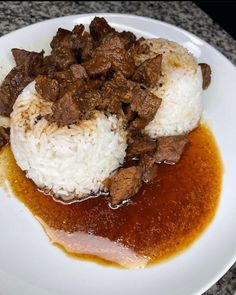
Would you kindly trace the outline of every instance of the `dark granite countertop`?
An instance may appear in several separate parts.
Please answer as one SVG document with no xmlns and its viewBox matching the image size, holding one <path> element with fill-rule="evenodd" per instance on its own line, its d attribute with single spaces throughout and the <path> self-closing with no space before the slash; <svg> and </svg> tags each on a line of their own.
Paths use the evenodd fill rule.
<svg viewBox="0 0 236 295">
<path fill-rule="evenodd" d="M 22 1 L 14 1 L 6 2 L 0 1 L 0 36 L 33 23 L 51 18 L 68 15 L 95 12 L 129 13 L 143 16 L 147 16 L 173 24 L 183 28 L 193 33 L 206 41 L 215 47 L 232 61 L 236 66 L 236 41 L 206 14 L 191 1 L 144 1 L 140 2 L 132 1 L 92 1 L 88 2 L 78 1 L 34 1 L 30 2 Z M 207 291 L 204 295 L 231 295 L 236 294 L 236 263 L 218 282 Z"/>
</svg>

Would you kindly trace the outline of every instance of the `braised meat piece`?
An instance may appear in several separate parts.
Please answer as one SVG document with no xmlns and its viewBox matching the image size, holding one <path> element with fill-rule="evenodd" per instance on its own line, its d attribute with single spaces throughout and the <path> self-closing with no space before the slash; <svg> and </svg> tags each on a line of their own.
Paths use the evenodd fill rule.
<svg viewBox="0 0 236 295">
<path fill-rule="evenodd" d="M 154 181 L 158 175 L 158 169 L 157 165 L 153 165 L 153 166 L 143 171 L 142 177 L 142 181 L 146 183 L 150 183 Z"/>
<path fill-rule="evenodd" d="M 72 71 L 70 70 L 72 69 L 68 69 L 63 71 L 58 71 L 54 73 L 53 78 L 57 80 L 59 82 L 60 86 L 65 84 L 65 85 L 74 81 L 75 79 L 75 78 Z"/>
<path fill-rule="evenodd" d="M 18 67 L 16 67 L 24 72 L 24 75 L 29 77 L 33 80 L 37 75 L 41 74 L 41 73 L 43 69 L 43 59 L 44 51 L 39 52 L 41 53 L 34 52 L 30 52 L 30 53 L 23 64 L 22 64 Z"/>
<path fill-rule="evenodd" d="M 115 31 L 115 29 L 109 26 L 109 25 L 105 19 L 104 18 L 96 17 L 95 17 L 90 24 L 89 29 L 90 29 L 90 33 L 95 42 L 97 43 L 101 42 L 101 41 L 106 35 L 110 33 L 114 33 Z"/>
<path fill-rule="evenodd" d="M 158 139 L 158 146 L 154 156 L 155 157 L 155 161 L 159 163 L 164 161 L 166 163 L 173 164 L 177 163 L 180 159 L 185 147 L 188 142 L 188 136 L 186 135 L 182 135 L 178 136 L 174 136 L 164 137 Z"/>
<path fill-rule="evenodd" d="M 102 101 L 102 99 L 100 91 L 95 89 L 90 89 L 91 85 L 85 85 L 85 87 L 86 89 L 78 94 L 78 99 L 84 101 L 85 109 L 86 107 L 86 112 L 84 115 L 85 118 L 89 116 L 95 108 L 101 105 Z"/>
<path fill-rule="evenodd" d="M 52 59 L 50 55 L 49 56 L 45 56 L 43 60 L 42 70 L 41 70 L 40 74 L 44 75 L 48 75 L 49 77 L 53 77 L 54 75 L 58 70 L 57 66 L 52 62 Z"/>
<path fill-rule="evenodd" d="M 50 44 L 50 45 L 53 50 L 57 48 L 63 48 L 76 49 L 80 47 L 81 41 L 82 36 L 84 31 L 84 26 L 81 24 L 75 26 L 72 31 L 67 30 L 62 28 L 59 28 L 56 34 Z"/>
<path fill-rule="evenodd" d="M 71 41 L 72 32 L 68 30 L 61 28 L 59 28 L 56 34 L 53 38 L 50 44 L 51 48 L 54 49 L 57 47 L 68 47 L 70 48 L 72 46 Z"/>
<path fill-rule="evenodd" d="M 132 110 L 130 104 L 123 103 L 122 106 L 122 111 L 124 115 L 124 118 L 126 121 L 128 123 L 133 120 L 134 120 L 134 119 L 136 115 L 137 114 L 133 111 Z"/>
<path fill-rule="evenodd" d="M 125 50 L 124 44 L 121 39 L 121 38 L 113 34 L 108 34 L 102 41 L 101 45 L 95 49 L 92 55 L 91 59 L 83 64 L 89 76 L 94 77 L 92 76 L 104 75 L 111 70 L 116 72 L 121 71 L 125 77 L 129 77 L 133 74 L 135 66 L 133 57 Z"/>
<path fill-rule="evenodd" d="M 91 58 L 92 52 L 94 47 L 93 40 L 91 36 L 88 32 L 84 31 L 84 27 L 81 23 L 81 25 L 76 25 L 72 31 L 67 30 L 60 28 L 59 28 L 50 45 L 51 45 L 52 50 L 54 56 L 58 54 L 57 50 L 55 54 L 55 49 L 58 48 L 63 49 L 61 48 L 66 48 L 78 62 L 85 61 Z"/>
<path fill-rule="evenodd" d="M 57 80 L 59 84 L 60 88 L 60 95 L 58 96 L 62 97 L 66 92 L 74 90 L 73 91 L 74 93 L 78 92 L 83 86 L 84 89 L 85 85 L 85 81 L 87 77 L 87 74 L 85 70 L 82 66 L 78 64 L 74 64 L 69 69 L 62 71 L 57 72 L 52 75 L 52 78 Z"/>
<path fill-rule="evenodd" d="M 61 88 L 60 91 L 60 97 L 61 97 L 65 94 L 69 92 L 70 93 L 74 96 L 78 96 L 77 97 L 86 89 L 86 82 L 85 84 L 84 80 L 77 79 L 67 84 L 65 88 Z"/>
<path fill-rule="evenodd" d="M 30 57 L 32 60 L 32 56 L 33 56 L 37 57 L 40 53 L 35 52 L 31 52 L 23 49 L 13 48 L 11 51 L 13 56 L 16 63 L 16 66 L 19 66 L 25 63 Z"/>
<path fill-rule="evenodd" d="M 1 148 L 9 142 L 10 136 L 10 128 L 8 128 L 0 127 L 0 148 Z"/>
<path fill-rule="evenodd" d="M 76 58 L 78 62 L 79 63 L 83 62 L 91 58 L 94 47 L 94 43 L 92 38 L 90 34 L 88 32 L 84 31 L 84 26 L 82 25 L 76 25 L 72 31 L 72 37 L 71 35 L 72 44 L 71 48 L 74 50 Z"/>
<path fill-rule="evenodd" d="M 134 49 L 134 53 L 138 55 L 144 54 L 148 54 L 150 52 L 150 48 L 149 48 L 148 44 L 142 43 L 145 39 L 142 37 L 138 39 L 135 44 Z"/>
<path fill-rule="evenodd" d="M 143 154 L 149 153 L 154 151 L 156 148 L 156 141 L 153 140 L 147 136 L 137 136 L 133 138 L 133 142 L 129 144 L 127 151 L 127 157 L 130 158 L 137 157 Z"/>
<path fill-rule="evenodd" d="M 135 65 L 133 57 L 125 50 L 125 45 L 121 38 L 117 36 L 110 34 L 105 37 L 101 45 L 97 48 L 95 52 L 98 54 L 104 54 L 107 58 L 112 64 L 112 68 L 115 72 L 120 71 L 121 71 L 123 75 L 127 78 L 131 77 L 133 74 L 135 69 Z"/>
<path fill-rule="evenodd" d="M 53 113 L 52 115 L 49 119 L 50 122 L 56 122 L 58 126 L 63 126 L 72 124 L 76 123 L 81 119 L 83 118 L 84 109 L 83 102 L 79 101 L 78 101 L 74 98 L 73 94 L 68 92 L 55 103 L 52 108 Z"/>
<path fill-rule="evenodd" d="M 133 99 L 131 103 L 131 109 L 136 112 L 137 112 L 140 118 L 148 122 L 150 122 L 154 117 L 161 103 L 161 99 L 156 96 L 149 91 L 140 89 L 135 89 L 133 92 Z"/>
<path fill-rule="evenodd" d="M 113 28 L 111 27 L 110 26 L 104 18 L 95 17 L 89 26 L 91 35 L 91 36 L 98 46 L 101 42 L 107 35 L 112 33 L 112 34 L 117 36 L 120 37 L 124 45 L 125 49 L 129 50 L 128 49 L 133 46 L 136 40 L 136 36 L 131 32 L 128 31 L 118 32 Z"/>
<path fill-rule="evenodd" d="M 68 84 L 64 90 L 60 92 L 61 97 L 53 104 L 52 109 L 53 112 L 51 116 L 49 116 L 49 122 L 56 122 L 58 126 L 63 126 L 72 124 L 76 123 L 81 120 L 85 119 L 89 119 L 96 107 L 101 105 L 101 100 L 102 100 L 101 96 L 100 91 L 96 89 L 97 85 L 97 82 L 91 83 L 86 83 L 82 80 L 76 80 Z"/>
<path fill-rule="evenodd" d="M 155 87 L 159 78 L 161 70 L 162 56 L 163 55 L 157 55 L 156 57 L 145 60 L 136 70 L 132 78 L 135 81 L 143 84 L 151 88 Z"/>
<path fill-rule="evenodd" d="M 140 188 L 142 184 L 142 170 L 140 167 L 136 166 L 132 166 L 128 168 L 121 168 L 110 180 L 110 189 L 111 201 L 113 205 L 116 205 L 120 203 L 120 202 L 133 196 L 137 193 Z"/>
<path fill-rule="evenodd" d="M 105 75 L 111 69 L 112 65 L 111 63 L 106 57 L 102 56 L 97 56 L 84 63 L 83 64 L 83 65 L 86 70 L 86 71 L 90 77 L 95 77 L 101 75 Z"/>
<path fill-rule="evenodd" d="M 88 77 L 85 69 L 82 65 L 76 64 L 73 65 L 72 66 L 71 64 L 70 69 L 75 79 L 86 79 Z"/>
<path fill-rule="evenodd" d="M 126 79 L 121 72 L 118 72 L 118 73 L 114 75 L 114 78 L 105 82 L 101 89 L 101 93 L 103 98 L 103 101 L 102 108 L 109 112 L 121 115 L 125 115 L 122 103 L 128 104 L 132 101 L 133 95 L 133 90 L 136 86 L 136 84 L 131 81 Z M 131 107 L 129 112 L 132 112 Z"/>
<path fill-rule="evenodd" d="M 124 31 L 120 33 L 117 32 L 118 36 L 119 35 L 121 39 L 124 44 L 125 49 L 127 50 L 134 46 L 137 38 L 136 37 L 132 32 L 128 31 Z"/>
<path fill-rule="evenodd" d="M 124 103 L 129 103 L 132 101 L 134 88 L 137 87 L 136 84 L 131 81 L 126 79 L 121 72 L 118 72 L 118 73 L 114 75 L 114 78 L 104 83 L 103 87 L 101 89 L 103 93 L 104 99 L 108 99 L 116 97 L 119 100 Z"/>
<path fill-rule="evenodd" d="M 43 52 L 39 53 L 33 52 L 27 54 L 24 62 L 13 68 L 5 78 L 0 88 L 0 115 L 9 116 L 12 110 L 13 105 L 15 101 L 18 96 L 22 91 L 40 72 L 42 68 L 43 62 Z M 17 59 L 18 64 L 23 60 L 23 56 Z"/>
<path fill-rule="evenodd" d="M 131 81 L 126 79 L 121 72 L 116 73 L 112 79 L 104 82 L 103 86 L 101 88 L 101 92 L 103 100 L 100 109 L 105 110 L 111 113 L 117 114 L 121 116 L 128 122 L 133 117 L 134 113 L 130 107 L 130 103 L 133 97 L 133 88 L 137 87 L 135 83 Z M 128 111 L 129 113 L 125 113 Z M 129 111 L 128 110 L 129 107 Z"/>
<path fill-rule="evenodd" d="M 6 77 L 3 82 L 0 88 L 0 114 L 5 116 L 9 116 L 12 111 L 12 108 L 14 103 L 18 96 L 21 92 L 32 80 L 27 74 L 26 76 L 22 68 L 16 67 L 14 67 Z"/>
<path fill-rule="evenodd" d="M 153 182 L 158 175 L 158 168 L 157 164 L 154 164 L 154 165 L 148 168 L 143 170 L 142 177 L 142 181 L 146 183 L 148 183 Z"/>
<path fill-rule="evenodd" d="M 51 63 L 52 63 L 60 70 L 64 70 L 69 68 L 69 67 L 77 62 L 74 51 L 72 49 L 64 47 L 56 47 L 56 48 L 52 50 L 51 57 Z"/>
<path fill-rule="evenodd" d="M 81 39 L 80 49 L 78 53 L 77 54 L 77 57 L 80 57 L 81 61 L 86 61 L 90 59 L 91 58 L 94 47 L 94 45 L 93 40 L 91 36 L 88 32 L 84 32 L 84 33 Z M 78 56 L 79 55 L 80 53 L 80 56 Z"/>
<path fill-rule="evenodd" d="M 208 88 L 211 82 L 211 68 L 208 64 L 204 63 L 200 63 L 199 65 L 200 65 L 202 73 L 203 82 L 202 87 L 204 90 Z"/>
<path fill-rule="evenodd" d="M 89 89 L 100 90 L 102 87 L 104 83 L 105 82 L 99 79 L 90 79 L 92 80 L 87 80 L 86 85 L 87 89 Z"/>
<path fill-rule="evenodd" d="M 148 125 L 149 121 L 135 116 L 134 118 L 135 119 L 131 121 L 129 125 L 129 132 L 136 134 L 138 133 L 139 135 L 140 130 L 144 128 Z M 131 109 L 132 111 L 132 108 Z"/>
<path fill-rule="evenodd" d="M 43 76 L 41 75 L 37 77 L 35 81 L 36 82 L 35 87 L 36 90 L 42 97 L 43 98 L 48 101 L 56 101 L 58 98 L 60 89 L 58 81 L 47 76 Z"/>
<path fill-rule="evenodd" d="M 154 152 L 150 152 L 148 153 L 142 154 L 140 158 L 140 165 L 142 168 L 142 181 L 146 183 L 152 182 L 157 176 L 157 170 L 158 168 L 156 163 L 155 165 L 155 156 L 154 158 L 155 153 Z"/>
</svg>

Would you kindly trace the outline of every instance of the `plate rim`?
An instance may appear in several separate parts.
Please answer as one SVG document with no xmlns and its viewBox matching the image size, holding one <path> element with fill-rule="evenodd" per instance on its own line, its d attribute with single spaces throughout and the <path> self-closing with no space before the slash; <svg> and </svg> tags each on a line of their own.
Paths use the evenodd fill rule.
<svg viewBox="0 0 236 295">
<path fill-rule="evenodd" d="M 52 23 L 56 20 L 66 20 L 71 21 L 69 20 L 74 18 L 91 17 L 96 17 L 94 16 L 103 17 L 117 17 L 121 18 L 128 17 L 128 18 L 144 20 L 144 21 L 162 25 L 179 32 L 189 37 L 193 40 L 194 39 L 199 41 L 205 46 L 216 53 L 221 56 L 222 59 L 233 67 L 236 72 L 236 67 L 223 53 L 203 39 L 192 33 L 182 28 L 164 21 L 150 17 L 124 13 L 110 13 L 106 12 L 104 13 L 100 12 L 98 13 L 91 13 L 75 14 L 57 17 L 52 18 L 40 21 L 20 28 L 3 35 L 0 38 L 2 42 L 13 35 L 23 31 L 27 28 L 28 29 L 35 27 L 43 23 Z M 199 289 L 195 291 L 195 294 L 201 294 L 206 291 L 218 281 L 233 265 L 236 261 L 236 249 L 232 260 L 227 262 L 223 268 L 212 278 L 212 280 L 207 283 Z M 223 184 L 223 179 L 222 182 Z"/>
</svg>

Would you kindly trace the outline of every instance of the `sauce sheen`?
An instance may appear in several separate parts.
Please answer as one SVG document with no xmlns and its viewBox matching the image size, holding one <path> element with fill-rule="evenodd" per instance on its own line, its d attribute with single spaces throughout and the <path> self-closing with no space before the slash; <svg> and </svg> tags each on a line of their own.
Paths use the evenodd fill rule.
<svg viewBox="0 0 236 295">
<path fill-rule="evenodd" d="M 15 195 L 35 216 L 40 218 L 48 226 L 54 229 L 63 230 L 70 233 L 78 231 L 110 239 L 112 241 L 116 241 L 139 254 L 150 258 L 148 264 L 152 264 L 168 258 L 180 252 L 190 245 L 203 231 L 215 215 L 220 195 L 223 170 L 218 148 L 211 132 L 205 125 L 201 125 L 190 134 L 190 142 L 187 146 L 179 163 L 172 165 L 162 164 L 158 166 L 158 176 L 152 184 L 144 184 L 138 194 L 117 210 L 109 207 L 109 198 L 102 196 L 77 203 L 66 205 L 56 202 L 50 197 L 38 191 L 34 183 L 25 177 L 25 175 L 16 164 L 9 145 L 2 150 L 0 161 L 4 163 L 5 177 L 8 181 Z M 115 264 L 111 262 L 106 262 L 93 256 L 85 255 L 75 255 L 73 256 L 111 265 Z"/>
</svg>

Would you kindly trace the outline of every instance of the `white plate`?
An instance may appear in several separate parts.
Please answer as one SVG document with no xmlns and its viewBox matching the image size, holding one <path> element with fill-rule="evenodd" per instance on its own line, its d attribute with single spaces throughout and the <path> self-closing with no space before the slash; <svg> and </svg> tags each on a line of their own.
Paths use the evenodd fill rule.
<svg viewBox="0 0 236 295">
<path fill-rule="evenodd" d="M 204 116 L 208 121 L 216 137 L 224 163 L 224 176 L 222 196 L 217 214 L 213 221 L 201 237 L 187 251 L 173 259 L 150 268 L 138 270 L 124 270 L 108 267 L 104 267 L 91 262 L 84 262 L 69 258 L 60 250 L 49 243 L 48 239 L 41 226 L 26 208 L 14 197 L 9 198 L 2 190 L 0 196 L 0 231 L 1 235 L 0 248 L 0 293 L 10 295 L 21 294 L 28 295 L 105 294 L 133 294 L 188 295 L 199 294 L 205 291 L 223 275 L 236 259 L 236 160 L 236 140 L 235 136 L 236 124 L 236 69 L 224 56 L 212 47 L 192 34 L 171 25 L 147 18 L 128 15 L 110 14 L 102 14 L 115 28 L 122 30 L 131 30 L 139 36 L 150 37 L 164 37 L 178 42 L 189 49 L 200 61 L 209 63 L 213 71 L 213 78 L 211 86 L 204 94 L 205 109 Z M 2 76 L 7 73 L 13 61 L 10 52 L 11 47 L 20 47 L 38 51 L 43 48 L 49 50 L 49 41 L 55 33 L 58 27 L 71 28 L 76 24 L 89 24 L 94 16 L 93 14 L 87 14 L 54 19 L 26 27 L 0 38 Z"/>
</svg>

